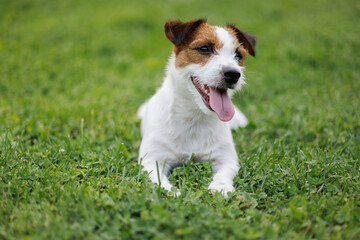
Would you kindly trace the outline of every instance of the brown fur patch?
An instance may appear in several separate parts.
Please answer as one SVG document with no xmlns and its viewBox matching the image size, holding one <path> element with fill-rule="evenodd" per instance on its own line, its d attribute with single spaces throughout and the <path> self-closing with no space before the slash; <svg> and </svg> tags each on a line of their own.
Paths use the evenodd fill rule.
<svg viewBox="0 0 360 240">
<path fill-rule="evenodd" d="M 203 19 L 200 19 L 187 22 L 175 21 L 169 21 L 165 23 L 165 35 L 174 45 L 173 52 L 175 53 L 176 57 L 175 63 L 176 67 L 181 68 L 193 63 L 202 65 L 202 66 L 206 64 L 210 58 L 212 54 L 216 54 L 216 49 L 221 49 L 223 45 L 216 36 L 215 27 L 211 26 Z M 235 38 L 238 44 L 237 51 L 243 56 L 239 61 L 239 65 L 242 67 L 247 56 L 247 51 L 253 56 L 255 56 L 255 49 L 256 39 L 251 35 L 238 29 L 238 28 L 233 25 L 228 25 L 225 29 Z M 211 48 L 212 52 L 211 54 L 204 54 L 198 49 L 203 46 L 207 46 Z"/>
<path fill-rule="evenodd" d="M 242 56 L 241 60 L 239 60 L 239 64 L 240 66 L 244 66 L 244 60 L 246 60 L 247 56 L 247 52 L 245 48 L 242 46 L 242 45 L 238 47 L 237 50 Z"/>
<path fill-rule="evenodd" d="M 220 42 L 215 33 L 215 28 L 206 23 L 204 23 L 198 27 L 182 44 L 178 46 L 174 46 L 173 50 L 176 56 L 176 67 L 181 68 L 193 63 L 198 64 L 202 66 L 206 64 L 210 58 L 212 54 L 204 55 L 199 52 L 198 49 L 199 48 L 206 45 L 211 47 L 214 52 L 215 50 L 223 47 L 223 44 Z"/>
<path fill-rule="evenodd" d="M 178 46 L 184 42 L 189 36 L 191 36 L 194 31 L 201 25 L 207 22 L 203 19 L 197 19 L 199 20 L 188 21 L 190 22 L 174 21 L 167 21 L 164 26 L 165 34 L 168 39 L 176 46 Z"/>
<path fill-rule="evenodd" d="M 253 57 L 255 57 L 256 51 L 255 53 L 256 38 L 253 36 L 243 31 L 239 30 L 236 26 L 232 25 L 229 25 L 224 28 L 229 31 L 239 42 L 243 44 L 243 45 Z"/>
</svg>

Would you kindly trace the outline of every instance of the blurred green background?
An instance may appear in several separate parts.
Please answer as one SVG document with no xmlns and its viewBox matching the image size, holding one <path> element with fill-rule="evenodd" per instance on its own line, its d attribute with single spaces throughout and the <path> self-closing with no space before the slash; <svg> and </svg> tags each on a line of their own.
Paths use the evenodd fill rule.
<svg viewBox="0 0 360 240">
<path fill-rule="evenodd" d="M 215 25 L 235 24 L 240 28 L 256 36 L 258 41 L 257 50 L 258 56 L 257 60 L 250 58 L 247 62 L 247 79 L 248 84 L 243 93 L 238 95 L 240 108 L 249 108 L 248 112 L 254 121 L 261 116 L 253 108 L 259 109 L 263 105 L 268 105 L 278 97 L 281 104 L 301 108 L 305 103 L 311 108 L 322 109 L 327 106 L 345 108 L 354 114 L 357 93 L 359 89 L 357 70 L 359 59 L 353 55 L 359 50 L 357 19 L 359 21 L 359 4 L 355 1 L 225 1 L 220 3 L 216 1 L 105 1 L 1 1 L 1 88 L 1 123 L 8 128 L 19 127 L 19 119 L 26 120 L 26 114 L 34 114 L 32 120 L 37 121 L 53 120 L 54 131 L 62 131 L 65 126 L 56 121 L 68 122 L 72 119 L 78 122 L 81 117 L 93 127 L 110 117 L 116 122 L 124 115 L 131 118 L 139 105 L 161 84 L 166 62 L 171 50 L 171 43 L 163 36 L 163 23 L 170 19 L 190 20 L 203 17 L 208 19 L 209 23 Z M 258 102 L 252 101 L 255 94 Z"/>
<path fill-rule="evenodd" d="M 253 1 L 172 1 L 112 1 L 90 1 L 0 0 L 0 239 L 86 238 L 93 239 L 194 238 L 215 239 L 358 239 L 360 232 L 359 158 L 360 154 L 360 115 L 359 110 L 360 70 L 360 2 L 355 0 Z M 205 17 L 210 24 L 223 26 L 230 23 L 257 37 L 257 59 L 249 57 L 246 63 L 247 86 L 234 97 L 234 103 L 249 117 L 249 127 L 232 132 L 242 167 L 235 181 L 236 192 L 227 200 L 209 194 L 206 189 L 211 177 L 209 164 L 196 164 L 186 169 L 176 169 L 171 179 L 182 192 L 182 197 L 174 199 L 148 182 L 137 166 L 137 152 L 141 139 L 136 110 L 161 84 L 166 63 L 172 48 L 171 43 L 164 37 L 163 26 L 167 20 L 191 20 Z"/>
</svg>

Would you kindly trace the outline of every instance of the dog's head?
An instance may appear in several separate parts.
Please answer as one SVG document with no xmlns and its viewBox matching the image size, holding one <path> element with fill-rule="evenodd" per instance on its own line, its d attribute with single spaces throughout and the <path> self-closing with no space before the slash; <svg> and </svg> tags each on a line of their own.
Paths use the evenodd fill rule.
<svg viewBox="0 0 360 240">
<path fill-rule="evenodd" d="M 248 52 L 250 55 L 255 56 L 255 37 L 247 33 L 240 30 L 233 25 L 229 25 L 224 28 L 209 25 L 205 20 L 200 19 L 188 22 L 174 21 L 169 21 L 165 23 L 165 35 L 174 45 L 175 63 L 176 69 L 182 74 L 186 84 L 189 90 L 195 94 L 195 103 L 205 112 L 209 112 L 209 109 L 216 112 L 220 120 L 225 121 L 231 120 L 234 114 L 234 107 L 229 96 L 235 90 L 239 89 L 244 82 L 244 69 L 243 64 Z"/>
</svg>

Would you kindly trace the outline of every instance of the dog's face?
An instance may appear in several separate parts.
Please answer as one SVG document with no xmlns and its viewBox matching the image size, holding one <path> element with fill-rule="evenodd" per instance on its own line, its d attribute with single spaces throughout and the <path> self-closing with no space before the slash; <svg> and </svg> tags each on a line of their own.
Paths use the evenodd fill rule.
<svg viewBox="0 0 360 240">
<path fill-rule="evenodd" d="M 204 20 L 195 20 L 190 22 L 172 21 L 165 22 L 165 36 L 174 44 L 175 64 L 178 71 L 183 75 L 184 83 L 187 87 L 194 95 L 194 100 L 198 107 L 205 112 L 211 110 L 216 112 L 220 120 L 225 121 L 230 121 L 235 113 L 234 108 L 229 96 L 235 90 L 239 89 L 244 82 L 244 69 L 243 65 L 247 55 L 247 51 L 253 56 L 255 56 L 255 38 L 249 34 L 241 31 L 233 25 L 229 25 L 224 28 L 211 26 Z"/>
</svg>

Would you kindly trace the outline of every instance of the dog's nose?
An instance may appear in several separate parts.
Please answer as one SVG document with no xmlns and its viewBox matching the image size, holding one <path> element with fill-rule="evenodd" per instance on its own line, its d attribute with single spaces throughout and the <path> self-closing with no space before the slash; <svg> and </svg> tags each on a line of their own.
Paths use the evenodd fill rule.
<svg viewBox="0 0 360 240">
<path fill-rule="evenodd" d="M 224 69 L 223 73 L 225 82 L 231 85 L 237 83 L 241 75 L 240 72 L 234 69 Z"/>
</svg>

